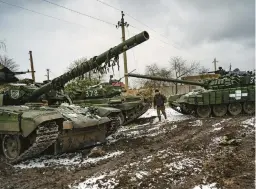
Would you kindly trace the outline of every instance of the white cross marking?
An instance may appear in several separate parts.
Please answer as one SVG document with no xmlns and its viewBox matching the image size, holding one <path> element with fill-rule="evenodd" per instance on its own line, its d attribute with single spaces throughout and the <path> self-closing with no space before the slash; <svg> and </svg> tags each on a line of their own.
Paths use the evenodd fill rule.
<svg viewBox="0 0 256 189">
<path fill-rule="evenodd" d="M 237 90 L 236 89 L 235 94 L 229 94 L 229 97 L 232 97 L 236 99 L 236 100 L 240 100 L 241 98 L 241 96 L 248 96 L 248 93 L 242 93 L 241 90 Z"/>
</svg>

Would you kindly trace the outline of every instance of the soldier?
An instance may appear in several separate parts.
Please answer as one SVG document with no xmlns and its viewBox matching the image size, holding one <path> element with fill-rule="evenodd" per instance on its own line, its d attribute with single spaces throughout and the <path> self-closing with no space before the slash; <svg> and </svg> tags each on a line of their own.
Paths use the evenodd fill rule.
<svg viewBox="0 0 256 189">
<path fill-rule="evenodd" d="M 161 120 L 161 116 L 160 111 L 161 111 L 165 118 L 166 120 L 167 118 L 165 110 L 166 97 L 162 94 L 160 93 L 158 89 L 156 89 L 155 92 L 154 100 L 153 102 L 154 108 L 157 108 L 157 114 L 160 122 Z"/>
<path fill-rule="evenodd" d="M 112 84 L 113 79 L 113 75 L 110 75 L 109 84 Z"/>
</svg>

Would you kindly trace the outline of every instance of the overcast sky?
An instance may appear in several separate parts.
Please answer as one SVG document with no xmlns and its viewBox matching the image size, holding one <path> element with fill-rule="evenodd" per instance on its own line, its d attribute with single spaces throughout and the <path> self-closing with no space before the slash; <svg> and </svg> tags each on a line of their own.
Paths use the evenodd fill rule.
<svg viewBox="0 0 256 189">
<path fill-rule="evenodd" d="M 127 38 L 144 30 L 149 31 L 150 39 L 144 43 L 128 51 L 128 71 L 135 69 L 137 73 L 143 73 L 146 65 L 154 63 L 167 68 L 169 59 L 173 56 L 180 56 L 189 61 L 198 61 L 204 66 L 212 70 L 214 67 L 212 62 L 215 57 L 220 62 L 216 65 L 228 69 L 231 62 L 233 68 L 238 67 L 242 70 L 254 69 L 255 59 L 255 0 L 218 0 L 212 1 L 203 0 L 101 0 L 127 13 L 125 20 L 131 25 L 126 32 Z M 4 4 L 0 2 L 0 39 L 5 41 L 7 48 L 6 54 L 17 62 L 22 70 L 26 70 L 30 67 L 28 51 L 32 49 L 37 81 L 45 80 L 46 69 L 50 68 L 50 78 L 56 77 L 65 72 L 69 64 L 76 59 L 83 57 L 91 58 L 105 51 L 121 42 L 121 28 L 117 29 L 114 25 L 104 23 L 61 8 L 40 0 L 2 0 L 16 5 L 78 24 L 73 24 L 57 20 Z M 115 24 L 121 19 L 121 12 L 103 4 L 96 0 L 77 0 L 73 1 L 63 0 L 51 0 L 51 1 L 78 11 L 101 19 L 108 22 Z M 114 74 L 116 78 L 123 76 L 123 58 L 121 54 L 120 59 L 121 71 L 116 70 Z M 147 25 L 150 29 L 138 22 L 137 20 Z M 137 19 L 135 21 L 131 16 Z"/>
</svg>

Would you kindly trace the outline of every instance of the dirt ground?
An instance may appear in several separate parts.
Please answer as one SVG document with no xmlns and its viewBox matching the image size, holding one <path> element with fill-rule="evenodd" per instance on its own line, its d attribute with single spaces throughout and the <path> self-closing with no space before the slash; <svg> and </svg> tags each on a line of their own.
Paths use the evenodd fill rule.
<svg viewBox="0 0 256 189">
<path fill-rule="evenodd" d="M 17 189 L 70 188 L 78 189 L 89 188 L 150 188 L 189 189 L 212 188 L 249 189 L 254 188 L 255 178 L 255 120 L 254 116 L 248 116 L 200 119 L 189 117 L 180 116 L 177 120 L 170 120 L 163 123 L 158 123 L 155 119 L 152 123 L 142 124 L 147 118 L 142 118 L 132 125 L 123 127 L 114 135 L 108 139 L 108 144 L 97 148 L 96 152 L 100 152 L 100 157 L 88 157 L 88 151 L 81 151 L 76 153 L 66 154 L 57 157 L 47 156 L 27 161 L 15 166 L 11 166 L 4 163 L 0 163 L 0 188 Z"/>
</svg>

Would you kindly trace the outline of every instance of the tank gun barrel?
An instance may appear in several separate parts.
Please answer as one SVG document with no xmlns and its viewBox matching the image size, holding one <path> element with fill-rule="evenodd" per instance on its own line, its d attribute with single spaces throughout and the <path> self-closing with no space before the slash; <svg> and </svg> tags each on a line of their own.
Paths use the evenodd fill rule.
<svg viewBox="0 0 256 189">
<path fill-rule="evenodd" d="M 118 58 L 118 55 L 142 43 L 149 39 L 149 35 L 148 32 L 144 31 L 130 38 L 116 46 L 101 54 L 92 58 L 89 60 L 82 63 L 71 70 L 58 77 L 54 79 L 50 82 L 44 85 L 40 88 L 34 91 L 30 96 L 31 100 L 37 98 L 43 94 L 46 93 L 55 87 L 63 87 L 67 82 L 88 72 L 94 69 L 99 67 L 104 63 L 109 63 L 112 58 Z"/>
<path fill-rule="evenodd" d="M 18 75 L 30 73 L 34 72 L 36 71 L 30 71 L 29 70 L 25 71 L 13 72 L 14 75 Z"/>
<path fill-rule="evenodd" d="M 190 85 L 193 85 L 205 87 L 205 84 L 203 83 L 198 82 L 186 81 L 178 79 L 168 78 L 156 76 L 144 75 L 139 74 L 135 74 L 129 73 L 130 74 L 125 74 L 129 77 L 133 77 L 137 78 L 148 79 L 158 81 L 172 82 L 177 83 L 182 83 Z"/>
</svg>

